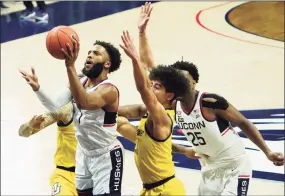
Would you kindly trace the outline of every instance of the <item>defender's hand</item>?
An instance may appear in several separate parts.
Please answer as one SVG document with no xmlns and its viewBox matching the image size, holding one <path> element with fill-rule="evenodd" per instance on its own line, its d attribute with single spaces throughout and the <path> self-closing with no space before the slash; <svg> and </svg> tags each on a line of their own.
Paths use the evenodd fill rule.
<svg viewBox="0 0 285 196">
<path fill-rule="evenodd" d="M 123 42 L 123 46 L 121 43 L 120 46 L 129 57 L 133 60 L 137 61 L 139 60 L 139 56 L 137 51 L 133 43 L 132 39 L 131 39 L 128 31 L 123 31 L 123 35 L 121 37 Z"/>
<path fill-rule="evenodd" d="M 267 158 L 271 161 L 272 161 L 275 166 L 283 166 L 284 164 L 284 155 L 282 153 L 276 152 L 271 152 L 273 151 L 269 152 L 267 155 Z"/>
<path fill-rule="evenodd" d="M 20 72 L 22 76 L 32 88 L 35 91 L 37 91 L 39 88 L 38 78 L 35 73 L 35 70 L 32 66 L 31 70 L 31 74 L 28 73 L 24 71 L 19 69 L 19 73 Z"/>
<path fill-rule="evenodd" d="M 44 126 L 45 119 L 43 115 L 34 115 L 33 117 L 29 122 L 29 127 L 35 130 L 41 130 Z"/>
<path fill-rule="evenodd" d="M 150 17 L 153 7 L 151 6 L 151 2 L 146 2 L 144 6 L 141 7 L 141 10 L 138 24 L 139 32 L 141 33 L 145 31 L 147 25 L 150 18 Z"/>
</svg>

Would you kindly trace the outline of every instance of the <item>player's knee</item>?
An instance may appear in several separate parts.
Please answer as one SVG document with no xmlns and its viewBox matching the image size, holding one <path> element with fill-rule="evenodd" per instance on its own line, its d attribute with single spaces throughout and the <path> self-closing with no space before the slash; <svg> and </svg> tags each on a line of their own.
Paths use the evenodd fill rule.
<svg viewBox="0 0 285 196">
<path fill-rule="evenodd" d="M 89 188 L 91 189 L 83 189 L 85 190 L 76 189 L 77 191 L 78 196 L 93 196 L 93 192 L 92 194 L 93 190 L 93 188 Z"/>
</svg>

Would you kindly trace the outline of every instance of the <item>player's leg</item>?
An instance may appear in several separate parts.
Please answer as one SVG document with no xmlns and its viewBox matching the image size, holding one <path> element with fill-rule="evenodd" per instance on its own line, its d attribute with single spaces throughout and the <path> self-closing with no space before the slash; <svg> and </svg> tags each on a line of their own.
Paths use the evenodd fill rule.
<svg viewBox="0 0 285 196">
<path fill-rule="evenodd" d="M 61 196 L 68 195 L 72 196 L 72 195 L 76 196 L 77 194 L 75 186 L 75 172 L 65 171 L 66 170 L 56 168 L 53 173 L 51 177 L 50 181 L 52 188 L 52 195 L 56 195 Z"/>
<path fill-rule="evenodd" d="M 78 145 L 76 153 L 76 164 L 75 175 L 76 173 L 75 180 L 76 188 L 78 196 L 92 196 L 93 184 L 92 180 L 92 176 L 90 172 L 88 171 L 88 167 L 86 163 L 86 158 L 87 158 L 80 149 L 79 145 Z"/>
<path fill-rule="evenodd" d="M 123 164 L 124 150 L 121 144 L 118 142 L 117 144 L 112 146 L 112 149 L 107 152 L 104 153 L 99 156 L 93 157 L 90 162 L 89 169 L 93 175 L 92 177 L 93 183 L 93 195 L 107 194 L 118 196 L 116 195 L 121 195 L 122 183 L 123 168 Z"/>
<path fill-rule="evenodd" d="M 241 159 L 239 165 L 231 170 L 230 169 L 229 179 L 227 179 L 227 183 L 226 183 L 221 195 L 225 195 L 242 196 L 246 196 L 248 192 L 249 185 L 252 175 L 252 171 L 250 161 L 246 155 L 245 157 Z"/>
<path fill-rule="evenodd" d="M 224 183 L 225 183 L 223 179 L 224 179 L 224 175 L 226 175 L 224 171 L 225 171 L 225 168 L 219 168 L 215 169 L 211 169 L 202 171 L 202 174 L 199 187 L 198 190 L 198 195 L 201 196 L 207 195 L 211 196 L 216 195 L 220 195 L 223 189 Z"/>
</svg>

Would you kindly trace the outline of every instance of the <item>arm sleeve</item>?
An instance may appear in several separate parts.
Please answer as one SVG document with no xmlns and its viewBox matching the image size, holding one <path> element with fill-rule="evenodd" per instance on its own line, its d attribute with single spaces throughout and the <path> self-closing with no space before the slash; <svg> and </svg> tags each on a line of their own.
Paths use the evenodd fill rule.
<svg viewBox="0 0 285 196">
<path fill-rule="evenodd" d="M 209 108 L 216 109 L 226 110 L 229 106 L 229 104 L 225 98 L 216 94 L 204 94 L 202 98 L 202 106 L 205 107 Z M 203 99 L 205 98 L 211 98 L 214 100 L 212 101 L 207 101 Z"/>
<path fill-rule="evenodd" d="M 40 87 L 38 91 L 35 92 L 38 98 L 45 107 L 50 111 L 54 112 L 62 107 L 68 103 L 72 100 L 72 97 L 70 89 L 66 87 L 63 91 L 57 94 L 53 94 L 47 93 Z"/>
</svg>

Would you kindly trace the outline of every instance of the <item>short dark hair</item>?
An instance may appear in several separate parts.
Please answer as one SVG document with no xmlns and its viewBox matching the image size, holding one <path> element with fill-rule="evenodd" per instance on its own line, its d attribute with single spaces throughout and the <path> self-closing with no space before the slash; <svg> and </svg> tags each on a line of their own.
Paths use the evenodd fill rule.
<svg viewBox="0 0 285 196">
<path fill-rule="evenodd" d="M 120 66 L 122 60 L 121 59 L 121 54 L 117 48 L 113 45 L 111 43 L 97 40 L 96 41 L 94 44 L 95 45 L 99 45 L 103 47 L 104 47 L 108 54 L 110 58 L 111 65 L 109 69 L 109 72 L 112 72 L 118 70 Z"/>
<path fill-rule="evenodd" d="M 158 66 L 152 69 L 149 76 L 150 80 L 156 80 L 160 81 L 164 88 L 165 88 L 166 92 L 174 93 L 174 98 L 184 96 L 188 91 L 190 87 L 189 82 L 189 80 L 184 76 L 182 72 L 175 68 L 170 66 L 158 65 Z"/>
<path fill-rule="evenodd" d="M 196 82 L 197 84 L 199 80 L 199 75 L 198 68 L 192 63 L 185 61 L 176 61 L 178 62 L 173 63 L 175 64 L 169 65 L 177 69 L 187 71 L 193 78 Z"/>
</svg>

